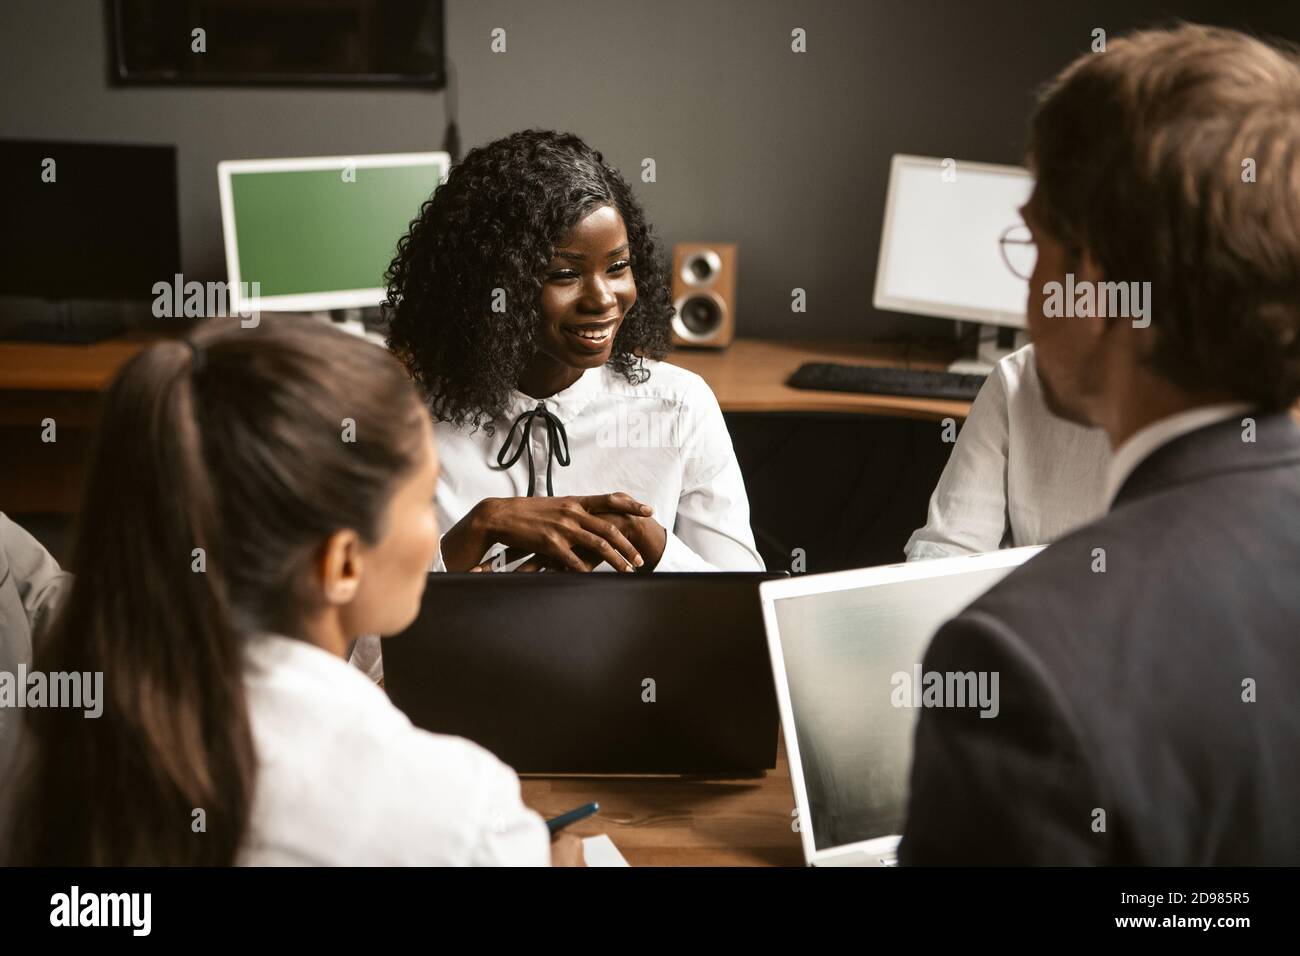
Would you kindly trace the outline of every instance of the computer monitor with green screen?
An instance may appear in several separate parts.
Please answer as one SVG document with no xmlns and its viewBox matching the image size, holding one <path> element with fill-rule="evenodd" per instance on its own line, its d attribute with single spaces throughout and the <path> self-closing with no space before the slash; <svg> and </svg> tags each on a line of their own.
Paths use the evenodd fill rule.
<svg viewBox="0 0 1300 956">
<path fill-rule="evenodd" d="M 218 163 L 219 190 L 230 293 L 236 311 L 312 311 L 376 306 L 384 300 L 383 276 L 412 220 L 445 177 L 451 162 L 446 152 L 258 160 L 229 160 Z"/>
</svg>

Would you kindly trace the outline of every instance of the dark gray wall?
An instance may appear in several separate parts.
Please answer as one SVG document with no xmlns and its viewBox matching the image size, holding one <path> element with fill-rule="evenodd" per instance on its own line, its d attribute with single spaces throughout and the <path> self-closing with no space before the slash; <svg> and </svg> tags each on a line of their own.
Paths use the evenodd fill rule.
<svg viewBox="0 0 1300 956">
<path fill-rule="evenodd" d="M 600 148 L 635 182 L 664 240 L 735 240 L 741 247 L 739 310 L 742 333 L 778 337 L 856 338 L 908 331 L 946 333 L 948 324 L 876 313 L 870 304 L 889 156 L 901 152 L 1016 163 L 1034 88 L 1088 46 L 1095 26 L 1113 35 L 1139 24 L 1166 21 L 1171 13 L 1193 20 L 1219 19 L 1296 37 L 1294 3 L 1253 2 L 1240 14 L 1223 3 L 1091 3 L 798 0 L 448 0 L 447 51 L 457 70 L 462 141 L 466 147 L 526 126 L 570 128 Z M 218 159 L 438 149 L 446 119 L 444 94 L 419 91 L 152 89 L 109 87 L 105 19 L 98 0 L 5 0 L 0 9 L 0 135 L 171 143 L 179 147 L 184 270 L 195 279 L 224 277 L 215 171 Z M 808 313 L 790 313 L 790 289 L 807 289 Z M 492 54 L 489 35 L 496 26 L 507 30 L 507 53 Z M 641 160 L 656 159 L 658 182 L 639 184 Z M 793 27 L 807 30 L 808 53 L 789 51 Z"/>
</svg>

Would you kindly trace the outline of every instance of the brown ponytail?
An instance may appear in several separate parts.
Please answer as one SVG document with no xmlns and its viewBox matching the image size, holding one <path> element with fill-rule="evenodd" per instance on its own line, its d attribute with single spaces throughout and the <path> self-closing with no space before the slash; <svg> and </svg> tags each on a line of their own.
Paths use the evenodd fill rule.
<svg viewBox="0 0 1300 956">
<path fill-rule="evenodd" d="M 250 330 L 224 320 L 206 324 L 186 342 L 158 343 L 128 362 L 110 390 L 83 502 L 72 564 L 76 583 L 34 665 L 37 671 L 103 672 L 103 716 L 90 720 L 79 710 L 29 710 L 25 771 L 13 818 L 13 862 L 40 865 L 206 865 L 234 863 L 253 803 L 256 761 L 242 684 L 242 639 L 264 630 L 295 636 L 313 601 L 304 584 L 311 557 L 332 532 L 351 527 L 368 542 L 379 539 L 386 504 L 403 474 L 417 463 L 422 408 L 401 368 L 385 351 L 313 321 L 275 317 Z M 347 418 L 355 422 L 355 442 L 340 439 Z"/>
</svg>

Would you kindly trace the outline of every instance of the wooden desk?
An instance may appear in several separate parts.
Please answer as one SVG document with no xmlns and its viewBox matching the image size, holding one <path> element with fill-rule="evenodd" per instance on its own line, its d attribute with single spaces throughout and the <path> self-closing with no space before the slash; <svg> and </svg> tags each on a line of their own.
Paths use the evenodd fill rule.
<svg viewBox="0 0 1300 956">
<path fill-rule="evenodd" d="M 524 777 L 522 783 L 524 803 L 548 818 L 590 801 L 600 802 L 600 813 L 571 827 L 579 837 L 606 833 L 632 866 L 802 866 L 803 860 L 799 834 L 792 830 L 794 803 L 790 774 L 783 742 L 778 747 L 777 767 L 761 778 L 731 779 L 572 777 Z"/>
<path fill-rule="evenodd" d="M 103 391 L 123 364 L 157 337 L 123 338 L 91 345 L 69 345 L 18 343 L 0 343 L 0 392 L 32 391 L 93 392 Z"/>
<path fill-rule="evenodd" d="M 939 420 L 948 417 L 963 421 L 970 409 L 970 402 L 834 392 L 817 392 L 790 388 L 783 383 L 800 365 L 810 361 L 943 370 L 956 355 L 923 350 L 896 343 L 823 344 L 740 339 L 723 351 L 675 349 L 668 360 L 701 375 L 714 391 L 724 412 L 762 412 L 843 413 Z"/>
<path fill-rule="evenodd" d="M 92 443 L 102 393 L 123 364 L 158 337 L 139 332 L 128 338 L 90 345 L 66 345 L 0 342 L 0 443 L 6 461 L 20 464 L 0 471 L 0 500 L 10 513 L 72 514 Z M 816 345 L 740 339 L 725 351 L 675 350 L 669 360 L 701 374 L 715 391 L 724 412 L 846 413 L 938 420 L 947 417 L 965 419 L 969 403 L 789 389 L 783 382 L 800 364 L 810 361 L 832 361 L 942 368 L 950 356 L 923 354 L 896 344 Z M 58 426 L 58 442 L 50 445 L 40 441 L 41 421 L 52 417 Z"/>
<path fill-rule="evenodd" d="M 968 402 L 797 390 L 784 385 L 786 378 L 803 363 L 817 361 L 901 366 L 941 370 L 953 356 L 918 350 L 892 343 L 838 344 L 792 343 L 742 338 L 726 350 L 675 350 L 668 360 L 702 375 L 717 395 L 724 412 L 840 412 L 920 418 L 965 417 L 970 407 Z M 36 391 L 95 392 L 103 390 L 119 368 L 153 339 L 142 337 L 84 346 L 18 343 L 0 343 L 0 392 Z"/>
</svg>

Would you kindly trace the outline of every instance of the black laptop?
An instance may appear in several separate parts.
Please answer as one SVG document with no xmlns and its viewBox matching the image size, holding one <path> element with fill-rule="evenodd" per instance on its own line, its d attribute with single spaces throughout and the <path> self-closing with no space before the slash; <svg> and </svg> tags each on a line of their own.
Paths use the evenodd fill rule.
<svg viewBox="0 0 1300 956">
<path fill-rule="evenodd" d="M 423 729 L 462 736 L 481 744 L 521 773 L 755 773 L 775 766 L 778 714 L 757 585 L 786 573 L 716 573 L 636 574 L 491 573 L 429 574 L 419 618 L 406 632 L 383 641 L 385 686 L 393 702 Z"/>
</svg>

